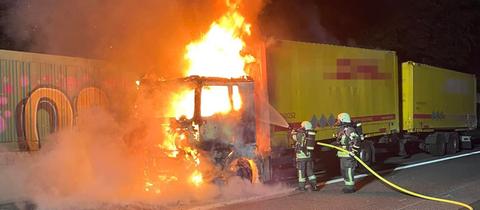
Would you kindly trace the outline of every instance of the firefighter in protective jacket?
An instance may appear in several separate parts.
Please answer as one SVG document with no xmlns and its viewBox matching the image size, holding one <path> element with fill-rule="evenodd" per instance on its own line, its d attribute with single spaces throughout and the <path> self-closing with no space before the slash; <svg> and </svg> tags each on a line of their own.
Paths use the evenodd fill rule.
<svg viewBox="0 0 480 210">
<path fill-rule="evenodd" d="M 299 186 L 299 191 L 305 191 L 305 187 L 307 179 L 311 185 L 313 191 L 318 191 L 316 177 L 313 171 L 313 167 L 312 154 L 314 150 L 315 140 L 315 136 L 316 132 L 312 129 L 312 125 L 309 121 L 305 121 L 301 123 L 301 128 L 296 130 L 292 130 L 292 137 L 295 142 L 296 164 Z"/>
<path fill-rule="evenodd" d="M 337 117 L 337 125 L 339 126 L 336 134 L 337 140 L 337 144 L 343 148 L 349 151 L 350 153 L 339 151 L 338 150 L 337 155 L 340 159 L 340 167 L 342 176 L 344 180 L 345 186 L 342 191 L 345 193 L 351 193 L 355 192 L 355 188 L 354 173 L 357 163 L 355 159 L 349 154 L 352 153 L 356 154 L 360 149 L 359 145 L 361 140 L 363 139 L 361 129 L 357 129 L 357 124 L 352 123 L 350 117 L 349 113 L 340 113 Z"/>
</svg>

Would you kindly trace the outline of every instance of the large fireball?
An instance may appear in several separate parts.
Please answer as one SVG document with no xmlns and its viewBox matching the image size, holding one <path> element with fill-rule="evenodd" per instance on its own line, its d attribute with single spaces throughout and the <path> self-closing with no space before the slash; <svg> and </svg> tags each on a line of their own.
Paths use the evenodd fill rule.
<svg viewBox="0 0 480 210">
<path fill-rule="evenodd" d="M 189 67 L 186 72 L 186 76 L 196 75 L 201 76 L 218 77 L 229 78 L 246 76 L 245 69 L 246 64 L 253 62 L 255 60 L 253 56 L 247 54 L 242 56 L 245 47 L 245 43 L 242 38 L 244 35 L 250 35 L 250 24 L 246 23 L 244 17 L 240 15 L 237 11 L 231 10 L 210 26 L 210 30 L 199 40 L 189 44 L 186 48 L 187 51 L 184 57 L 188 61 Z"/>
</svg>

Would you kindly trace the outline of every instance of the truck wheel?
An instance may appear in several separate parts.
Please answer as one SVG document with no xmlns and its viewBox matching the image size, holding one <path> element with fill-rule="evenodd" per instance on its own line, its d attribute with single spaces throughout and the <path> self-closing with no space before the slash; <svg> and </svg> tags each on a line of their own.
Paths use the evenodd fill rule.
<svg viewBox="0 0 480 210">
<path fill-rule="evenodd" d="M 448 140 L 447 141 L 446 153 L 449 154 L 454 154 L 459 151 L 459 137 L 458 133 L 454 132 L 449 132 L 451 133 L 446 133 L 446 134 Z"/>
<path fill-rule="evenodd" d="M 441 156 L 445 155 L 446 149 L 446 137 L 447 137 L 446 133 L 436 133 L 435 143 L 430 145 L 431 149 L 430 153 L 435 156 Z"/>
<path fill-rule="evenodd" d="M 231 168 L 235 174 L 235 175 L 254 183 L 258 182 L 259 180 L 258 168 L 253 160 L 249 160 L 245 158 L 240 158 L 232 162 Z"/>
<path fill-rule="evenodd" d="M 360 146 L 360 150 L 358 154 L 358 157 L 364 162 L 368 165 L 371 166 L 374 161 L 374 149 L 373 142 L 369 141 L 364 141 L 366 142 L 362 142 Z M 365 173 L 368 171 L 363 167 L 358 167 L 357 170 L 361 173 Z"/>
<path fill-rule="evenodd" d="M 373 153 L 372 149 L 373 145 L 373 142 L 369 141 L 365 141 L 367 142 L 363 142 L 360 147 L 359 155 L 358 155 L 367 165 L 371 165 L 373 161 Z"/>
</svg>

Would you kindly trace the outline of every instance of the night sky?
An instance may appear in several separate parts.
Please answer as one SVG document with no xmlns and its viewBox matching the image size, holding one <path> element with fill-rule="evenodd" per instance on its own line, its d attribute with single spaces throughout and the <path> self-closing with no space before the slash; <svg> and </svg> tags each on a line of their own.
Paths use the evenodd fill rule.
<svg viewBox="0 0 480 210">
<path fill-rule="evenodd" d="M 418 62 L 477 74 L 480 78 L 480 0 L 458 0 L 454 1 L 440 0 L 373 0 L 367 1 L 345 0 L 271 0 L 263 8 L 258 16 L 258 24 L 263 36 L 292 40 L 335 44 L 367 48 L 391 50 L 396 51 L 400 61 L 411 60 Z M 9 33 L 12 26 L 6 19 L 14 0 L 0 0 L 0 49 L 47 52 L 38 49 L 30 50 L 34 37 L 20 38 Z M 66 55 L 81 56 L 71 52 L 65 52 Z M 42 28 L 29 28 L 28 30 L 42 30 Z"/>
<path fill-rule="evenodd" d="M 334 1 L 324 0 L 302 0 L 298 1 L 282 0 L 275 0 L 265 8 L 260 16 L 263 33 L 269 36 L 275 36 L 304 41 L 335 43 L 344 45 L 377 49 L 393 50 L 397 52 L 400 61 L 411 60 L 418 62 L 471 73 L 475 73 L 480 77 L 480 0 L 460 0 L 456 1 L 426 0 L 419 1 L 415 0 L 372 0 L 368 1 L 338 0 Z M 279 30 L 275 27 L 269 27 L 272 22 L 283 22 L 284 30 Z"/>
</svg>

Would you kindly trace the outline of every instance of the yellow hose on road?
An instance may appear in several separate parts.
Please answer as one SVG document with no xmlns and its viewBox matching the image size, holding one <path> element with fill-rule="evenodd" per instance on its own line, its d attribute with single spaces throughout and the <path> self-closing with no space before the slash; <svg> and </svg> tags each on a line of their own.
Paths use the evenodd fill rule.
<svg viewBox="0 0 480 210">
<path fill-rule="evenodd" d="M 358 157 L 352 153 L 342 148 L 329 144 L 318 142 L 317 143 L 317 144 L 323 146 L 332 148 L 341 151 L 349 153 L 353 157 L 375 176 L 379 179 L 385 183 L 398 190 L 406 194 L 429 200 L 448 203 L 461 206 L 471 210 L 473 210 L 474 209 L 470 206 L 464 203 L 456 201 L 438 198 L 424 195 L 410 191 L 399 186 L 387 180 L 381 176 L 372 169 Z"/>
</svg>

